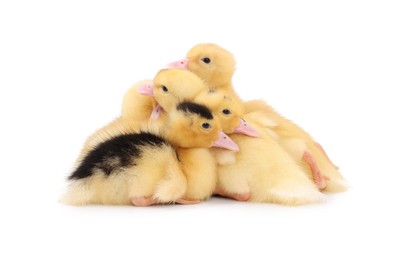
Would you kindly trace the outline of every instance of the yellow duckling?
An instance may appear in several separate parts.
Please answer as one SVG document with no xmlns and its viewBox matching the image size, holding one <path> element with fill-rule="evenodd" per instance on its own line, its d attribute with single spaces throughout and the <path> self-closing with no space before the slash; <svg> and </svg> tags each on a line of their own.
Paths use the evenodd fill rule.
<svg viewBox="0 0 406 260">
<path fill-rule="evenodd" d="M 209 85 L 210 89 L 229 91 L 233 92 L 234 96 L 238 96 L 233 87 L 231 80 L 235 70 L 236 62 L 233 55 L 227 50 L 215 44 L 209 43 L 204 44 L 198 44 L 188 51 L 186 58 L 171 63 L 166 66 L 169 68 L 181 68 L 190 70 L 204 80 Z"/>
<path fill-rule="evenodd" d="M 170 203 L 178 200 L 185 195 L 187 188 L 187 182 L 178 158 L 177 149 L 200 147 L 209 148 L 214 142 L 220 147 L 224 144 L 228 146 L 227 140 L 219 138 L 220 128 L 207 108 L 198 104 L 187 102 L 178 104 L 175 109 L 168 114 L 168 120 L 165 128 L 157 129 L 152 123 L 146 131 L 130 132 L 117 135 L 117 130 L 108 132 L 114 128 L 107 128 L 105 135 L 112 137 L 98 145 L 78 160 L 78 164 L 75 170 L 69 177 L 70 183 L 68 190 L 62 201 L 67 204 L 74 205 L 97 204 L 132 204 L 138 206 L 146 206 L 158 203 Z"/>
<path fill-rule="evenodd" d="M 201 92 L 208 89 L 207 85 L 198 77 L 193 73 L 180 69 L 165 69 L 158 72 L 152 81 L 145 81 L 128 90 L 123 100 L 122 107 L 122 115 L 138 120 L 144 120 L 148 119 L 164 121 L 166 116 L 165 111 L 170 111 L 178 103 L 182 101 L 191 100 Z M 137 94 L 133 93 L 136 91 L 138 92 Z M 148 117 L 148 111 L 150 114 Z M 135 114 L 140 113 L 140 115 Z"/>
<path fill-rule="evenodd" d="M 239 152 L 232 154 L 226 150 L 211 149 L 219 163 L 217 171 L 218 175 L 218 181 L 215 193 L 227 197 L 242 201 L 265 202 L 277 203 L 287 205 L 297 205 L 321 201 L 323 196 L 301 168 L 274 138 L 271 138 L 267 132 L 267 128 L 257 124 L 250 113 L 243 114 L 243 105 L 238 98 L 224 91 L 211 91 L 199 96 L 197 100 L 205 103 L 212 111 L 216 111 L 223 129 L 240 148 Z M 241 121 L 243 115 L 245 120 Z"/>
<path fill-rule="evenodd" d="M 216 161 L 207 148 L 192 148 L 183 146 L 183 148 L 178 148 L 177 150 L 181 166 L 187 180 L 187 189 L 185 194 L 182 199 L 177 201 L 179 203 L 186 204 L 197 203 L 210 197 L 214 191 L 217 179 L 216 172 Z M 200 114 L 201 118 L 213 120 L 210 127 L 198 123 L 204 127 L 198 130 L 205 132 L 208 131 L 213 131 L 213 128 L 220 129 L 220 125 L 216 119 L 215 121 L 212 113 L 208 113 L 207 107 L 190 102 L 184 102 L 183 110 L 188 111 L 194 111 L 194 113 Z M 181 129 L 172 129 L 171 133 L 176 137 L 181 138 L 184 143 L 184 139 L 189 140 L 193 143 L 204 133 L 198 132 L 185 131 Z M 220 147 L 235 151 L 239 148 L 226 135 L 221 132 L 219 140 L 213 145 L 216 147 Z M 187 125 L 190 125 L 190 122 L 186 121 L 184 126 L 187 130 Z"/>
</svg>

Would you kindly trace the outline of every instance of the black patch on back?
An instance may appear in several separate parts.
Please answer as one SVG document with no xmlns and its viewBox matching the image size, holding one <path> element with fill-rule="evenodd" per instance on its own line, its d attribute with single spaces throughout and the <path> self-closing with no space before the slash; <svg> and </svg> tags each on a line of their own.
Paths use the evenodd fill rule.
<svg viewBox="0 0 406 260">
<path fill-rule="evenodd" d="M 212 114 L 208 108 L 204 106 L 193 102 L 185 101 L 177 105 L 177 110 L 192 113 L 197 114 L 204 118 L 209 119 L 213 119 L 213 115 Z"/>
<path fill-rule="evenodd" d="M 133 166 L 133 159 L 138 158 L 142 155 L 143 147 L 150 146 L 158 147 L 164 145 L 170 145 L 164 139 L 154 134 L 145 132 L 140 132 L 142 133 L 127 134 L 114 137 L 111 139 L 101 143 L 88 153 L 83 159 L 77 168 L 68 178 L 69 180 L 86 178 L 90 176 L 98 169 L 103 171 L 106 176 L 108 176 L 112 173 L 122 168 Z"/>
</svg>

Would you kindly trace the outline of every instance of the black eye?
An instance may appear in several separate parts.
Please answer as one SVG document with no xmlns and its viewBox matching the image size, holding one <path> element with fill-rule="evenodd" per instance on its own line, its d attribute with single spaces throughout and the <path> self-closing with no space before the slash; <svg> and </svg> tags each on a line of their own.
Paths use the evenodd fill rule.
<svg viewBox="0 0 406 260">
<path fill-rule="evenodd" d="M 211 62 L 210 58 L 206 57 L 205 57 L 201 59 L 204 63 L 209 64 Z"/>
<path fill-rule="evenodd" d="M 228 109 L 223 109 L 222 113 L 226 115 L 230 115 L 231 113 L 232 112 Z"/>
<path fill-rule="evenodd" d="M 162 87 L 161 87 L 164 92 L 168 92 L 168 88 L 167 87 L 163 85 Z"/>
<path fill-rule="evenodd" d="M 210 124 L 206 122 L 207 123 L 203 123 L 202 126 L 203 128 L 208 129 L 212 126 Z"/>
</svg>

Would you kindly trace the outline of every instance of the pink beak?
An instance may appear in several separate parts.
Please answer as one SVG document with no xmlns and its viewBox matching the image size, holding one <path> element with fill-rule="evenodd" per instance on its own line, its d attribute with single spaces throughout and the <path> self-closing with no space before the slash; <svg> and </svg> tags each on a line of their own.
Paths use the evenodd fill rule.
<svg viewBox="0 0 406 260">
<path fill-rule="evenodd" d="M 137 89 L 140 94 L 154 97 L 153 90 L 154 85 L 153 82 L 147 82 L 149 83 L 145 83 L 139 86 L 138 89 Z"/>
<path fill-rule="evenodd" d="M 225 133 L 221 131 L 220 134 L 219 138 L 212 144 L 213 147 L 224 148 L 233 151 L 239 151 L 239 149 L 238 145 L 229 138 Z"/>
<path fill-rule="evenodd" d="M 245 121 L 242 118 L 240 121 L 240 125 L 238 126 L 234 129 L 234 133 L 244 134 L 248 136 L 255 137 L 259 137 L 259 134 L 257 130 L 256 130 L 252 127 Z"/>
<path fill-rule="evenodd" d="M 182 69 L 186 69 L 187 71 L 189 63 L 189 59 L 185 59 L 187 58 L 167 64 L 165 68 L 170 69 L 175 68 Z"/>
</svg>

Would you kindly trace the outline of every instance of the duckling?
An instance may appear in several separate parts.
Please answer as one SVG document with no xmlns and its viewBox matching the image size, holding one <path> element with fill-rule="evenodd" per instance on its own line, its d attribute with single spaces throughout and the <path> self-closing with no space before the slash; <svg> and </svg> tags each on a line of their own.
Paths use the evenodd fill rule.
<svg viewBox="0 0 406 260">
<path fill-rule="evenodd" d="M 247 113 L 255 111 L 259 117 L 255 121 L 269 127 L 265 131 L 280 138 L 279 142 L 306 170 L 320 189 L 329 192 L 336 192 L 345 190 L 347 186 L 346 182 L 337 168 L 331 161 L 320 145 L 313 140 L 305 131 L 298 126 L 274 111 L 272 107 L 254 101 L 246 103 L 245 108 Z M 232 89 L 231 79 L 234 71 L 235 63 L 234 59 L 227 50 L 213 44 L 199 44 L 192 48 L 187 54 L 187 58 L 176 62 L 170 63 L 167 67 L 176 68 L 174 67 L 185 68 L 190 70 L 207 81 L 209 85 L 219 89 Z M 317 151 L 313 148 L 317 147 Z"/>
<path fill-rule="evenodd" d="M 192 148 L 185 147 L 177 149 L 181 167 L 186 176 L 187 182 L 187 189 L 183 198 L 177 201 L 178 203 L 187 204 L 197 203 L 210 197 L 214 191 L 217 182 L 216 167 L 216 162 L 209 150 L 204 148 Z M 192 136 L 186 136 L 182 134 L 181 130 L 172 129 L 171 133 L 175 136 L 172 138 L 180 138 L 189 140 L 195 142 L 196 138 L 208 131 L 213 132 L 213 129 L 220 129 L 220 124 L 214 118 L 211 112 L 204 106 L 190 102 L 184 102 L 181 109 L 185 111 L 197 113 L 207 121 L 196 120 L 196 122 L 185 121 L 185 127 L 195 124 L 203 126 L 195 132 L 189 131 L 188 133 Z M 222 147 L 235 151 L 239 148 L 225 135 L 221 133 L 219 140 L 225 141 L 221 145 L 217 144 L 213 145 L 216 147 Z"/>
<path fill-rule="evenodd" d="M 153 81 L 154 85 L 152 91 L 153 95 L 164 111 L 168 111 L 172 108 L 178 103 L 182 101 L 190 101 L 194 99 L 197 95 L 203 91 L 208 90 L 208 86 L 195 74 L 189 71 L 181 69 L 167 69 L 158 72 Z"/>
<path fill-rule="evenodd" d="M 123 100 L 122 109 L 122 115 L 127 114 L 133 118 L 140 118 L 140 116 L 133 116 L 134 112 L 139 110 L 144 119 L 147 118 L 157 120 L 162 116 L 166 116 L 164 112 L 170 110 L 179 102 L 183 100 L 191 100 L 199 93 L 207 89 L 209 89 L 202 80 L 194 74 L 188 71 L 177 69 L 165 69 L 158 72 L 152 81 L 145 81 L 142 83 L 129 90 Z M 143 105 L 143 103 L 150 101 L 146 106 L 140 106 L 139 103 Z M 145 96 L 144 99 L 138 100 L 140 95 Z M 132 94 L 136 90 L 138 95 Z M 135 109 L 133 104 L 137 104 Z M 162 117 L 160 121 L 165 121 Z M 150 102 L 152 98 L 154 102 Z M 149 117 L 145 116 L 149 113 Z"/>
<path fill-rule="evenodd" d="M 167 203 L 174 202 L 182 197 L 186 193 L 187 182 L 178 159 L 176 148 L 210 147 L 214 142 L 219 146 L 230 145 L 222 139 L 217 141 L 220 131 L 214 120 L 206 117 L 204 113 L 210 114 L 209 110 L 203 107 L 198 111 L 189 108 L 194 105 L 180 103 L 168 116 L 167 126 L 158 130 L 152 123 L 147 131 L 130 132 L 116 135 L 120 131 L 112 128 L 106 128 L 106 136 L 113 135 L 110 139 L 100 143 L 83 157 L 78 160 L 78 164 L 75 170 L 69 177 L 70 183 L 68 190 L 62 201 L 72 205 L 99 204 L 132 204 L 138 206 L 146 206 L 158 203 Z M 116 126 L 125 125 L 123 120 L 116 122 Z M 185 134 L 180 137 L 179 133 Z"/>
<path fill-rule="evenodd" d="M 178 163 L 175 149 L 163 138 L 158 135 L 148 132 L 140 132 L 116 136 L 100 144 L 86 155 L 69 178 L 71 182 L 63 201 L 67 204 L 74 205 L 97 204 L 132 204 L 138 206 L 147 206 L 156 202 L 165 203 L 174 202 L 183 195 L 186 189 L 186 181 Z"/>
<path fill-rule="evenodd" d="M 206 43 L 204 44 L 199 44 L 191 48 L 186 55 L 186 58 L 168 64 L 166 68 L 181 68 L 190 70 L 200 77 L 208 84 L 211 89 L 215 89 L 228 91 L 232 91 L 234 96 L 238 97 L 237 93 L 234 90 L 231 80 L 235 70 L 236 62 L 232 53 L 216 44 L 210 43 Z"/>
<path fill-rule="evenodd" d="M 227 151 L 212 148 L 211 151 L 218 163 L 218 181 L 215 194 L 241 201 L 264 202 L 277 203 L 287 205 L 297 205 L 321 201 L 323 196 L 300 167 L 275 139 L 266 134 L 267 129 L 254 121 L 251 114 L 243 114 L 243 103 L 230 92 L 220 91 L 210 91 L 198 96 L 197 100 L 205 103 L 212 111 L 216 111 L 223 129 L 240 148 L 239 153 L 231 154 Z M 242 116 L 247 120 L 241 121 Z"/>
<path fill-rule="evenodd" d="M 177 108 L 188 113 L 194 113 L 200 115 L 193 120 L 188 119 L 184 121 L 184 125 L 178 123 L 177 126 L 183 128 L 191 127 L 195 130 L 186 132 L 176 128 L 171 129 L 170 134 L 172 134 L 171 139 L 176 140 L 178 137 L 184 143 L 182 147 L 177 148 L 178 155 L 181 167 L 187 179 L 187 189 L 182 199 L 177 200 L 178 203 L 185 204 L 192 204 L 200 202 L 209 198 L 212 194 L 216 186 L 217 177 L 216 172 L 216 162 L 213 157 L 208 148 L 197 142 L 201 135 L 208 135 L 209 132 L 214 133 L 219 131 L 215 129 L 221 129 L 219 122 L 215 119 L 213 115 L 207 107 L 197 103 L 185 101 Z M 214 147 L 222 148 L 233 151 L 238 151 L 238 146 L 227 136 L 221 131 L 219 137 L 213 144 Z M 191 141 L 191 145 L 186 145 L 187 140 Z M 193 127 L 195 125 L 202 127 Z M 194 148 L 192 146 L 201 146 Z"/>
</svg>

